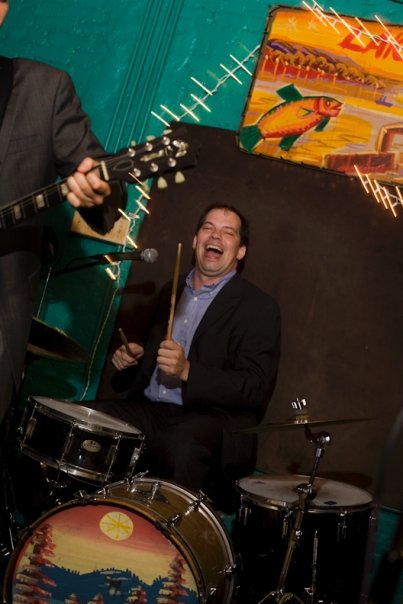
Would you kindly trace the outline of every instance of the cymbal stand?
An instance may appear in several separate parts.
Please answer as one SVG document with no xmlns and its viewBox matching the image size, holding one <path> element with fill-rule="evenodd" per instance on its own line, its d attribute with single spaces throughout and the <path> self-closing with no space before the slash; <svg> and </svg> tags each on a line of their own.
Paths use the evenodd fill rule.
<svg viewBox="0 0 403 604">
<path fill-rule="evenodd" d="M 304 426 L 306 438 L 316 446 L 313 466 L 308 483 L 303 483 L 297 487 L 298 499 L 295 506 L 295 519 L 288 539 L 287 548 L 283 562 L 276 590 L 270 592 L 260 600 L 258 604 L 262 604 L 267 600 L 282 604 L 292 599 L 297 602 L 303 604 L 303 600 L 294 594 L 285 591 L 285 585 L 293 555 L 296 547 L 302 535 L 301 525 L 306 511 L 309 507 L 309 501 L 314 499 L 316 495 L 316 491 L 314 487 L 314 482 L 321 457 L 323 456 L 326 447 L 331 441 L 330 435 L 326 432 L 321 432 L 313 434 L 308 425 Z M 316 600 L 316 576 L 314 576 L 311 587 L 305 590 L 309 598 L 308 602 L 313 604 Z"/>
<path fill-rule="evenodd" d="M 311 574 L 312 580 L 311 585 L 304 590 L 306 594 L 305 600 L 306 604 L 314 604 L 316 596 L 316 586 L 317 564 L 318 540 L 318 531 L 316 530 L 314 534 L 313 545 L 313 550 L 312 567 L 311 565 L 312 571 L 312 576 Z"/>
</svg>

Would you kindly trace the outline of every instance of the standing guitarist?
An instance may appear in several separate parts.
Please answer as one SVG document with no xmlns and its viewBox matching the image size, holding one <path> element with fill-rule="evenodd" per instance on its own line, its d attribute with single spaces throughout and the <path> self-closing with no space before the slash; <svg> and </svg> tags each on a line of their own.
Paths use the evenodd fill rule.
<svg viewBox="0 0 403 604">
<path fill-rule="evenodd" d="M 19 58 L 11 60 L 0 56 L 0 210 L 12 202 L 52 184 L 58 177 L 67 178 L 68 189 L 67 200 L 73 207 L 78 208 L 93 228 L 101 232 L 107 232 L 118 217 L 116 207 L 121 195 L 120 189 L 112 195 L 110 185 L 93 172 L 87 172 L 97 164 L 93 158 L 105 155 L 105 151 L 90 129 L 89 118 L 82 110 L 71 79 L 66 73 L 39 62 Z M 33 309 L 33 302 L 40 266 L 41 220 L 41 216 L 25 221 L 20 225 L 0 230 L 0 423 L 4 420 L 11 403 L 18 392 L 22 374 Z M 0 0 L 0 26 L 4 21 L 8 11 L 8 0 Z M 0 441 L 0 460 L 2 446 Z"/>
</svg>

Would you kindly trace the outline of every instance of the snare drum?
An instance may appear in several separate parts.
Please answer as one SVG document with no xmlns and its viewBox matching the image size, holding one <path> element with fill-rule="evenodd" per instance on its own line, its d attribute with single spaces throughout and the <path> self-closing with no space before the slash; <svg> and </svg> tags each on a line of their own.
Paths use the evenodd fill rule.
<svg viewBox="0 0 403 604">
<path fill-rule="evenodd" d="M 201 495 L 198 496 L 175 484 L 150 478 L 143 478 L 116 483 L 89 497 L 64 504 L 50 511 L 35 523 L 23 536 L 8 564 L 3 591 L 5 602 L 34 602 L 36 598 L 54 602 L 185 602 L 189 604 L 230 604 L 235 578 L 235 566 L 232 548 L 225 528 Z"/>
<path fill-rule="evenodd" d="M 19 445 L 22 452 L 34 459 L 75 477 L 85 478 L 98 484 L 132 475 L 143 445 L 144 435 L 135 427 L 105 414 L 71 402 L 43 397 L 29 397 L 19 429 Z"/>
<path fill-rule="evenodd" d="M 302 519 L 301 532 L 295 548 L 285 583 L 285 589 L 303 599 L 314 586 L 316 597 L 325 604 L 358 604 L 364 563 L 372 497 L 368 492 L 354 486 L 317 477 L 313 483 L 317 494 L 308 503 L 308 508 Z M 278 587 L 291 529 L 294 521 L 298 497 L 297 486 L 308 483 L 310 477 L 294 475 L 252 476 L 239 480 L 238 487 L 241 497 L 241 505 L 237 516 L 234 539 L 242 561 L 241 587 L 246 584 L 248 604 L 255 604 L 271 591 Z"/>
</svg>

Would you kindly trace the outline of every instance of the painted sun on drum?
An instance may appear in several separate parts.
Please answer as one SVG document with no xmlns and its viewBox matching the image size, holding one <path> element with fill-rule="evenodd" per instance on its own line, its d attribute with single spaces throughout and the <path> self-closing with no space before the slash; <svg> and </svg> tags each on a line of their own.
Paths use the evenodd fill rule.
<svg viewBox="0 0 403 604">
<path fill-rule="evenodd" d="M 109 538 L 116 541 L 122 541 L 127 539 L 133 534 L 133 523 L 129 516 L 121 512 L 113 511 L 105 514 L 101 519 L 99 525 L 101 531 Z"/>
</svg>

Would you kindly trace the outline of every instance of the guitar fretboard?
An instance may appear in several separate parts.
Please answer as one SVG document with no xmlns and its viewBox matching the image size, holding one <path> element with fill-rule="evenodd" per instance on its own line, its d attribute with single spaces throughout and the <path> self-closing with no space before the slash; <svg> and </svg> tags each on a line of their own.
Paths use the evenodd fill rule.
<svg viewBox="0 0 403 604">
<path fill-rule="evenodd" d="M 63 201 L 69 191 L 68 186 L 64 180 L 57 184 L 53 184 L 46 188 L 24 197 L 1 209 L 0 210 L 0 230 L 5 230 L 13 227 L 27 219 L 45 210 L 57 205 Z"/>
</svg>

